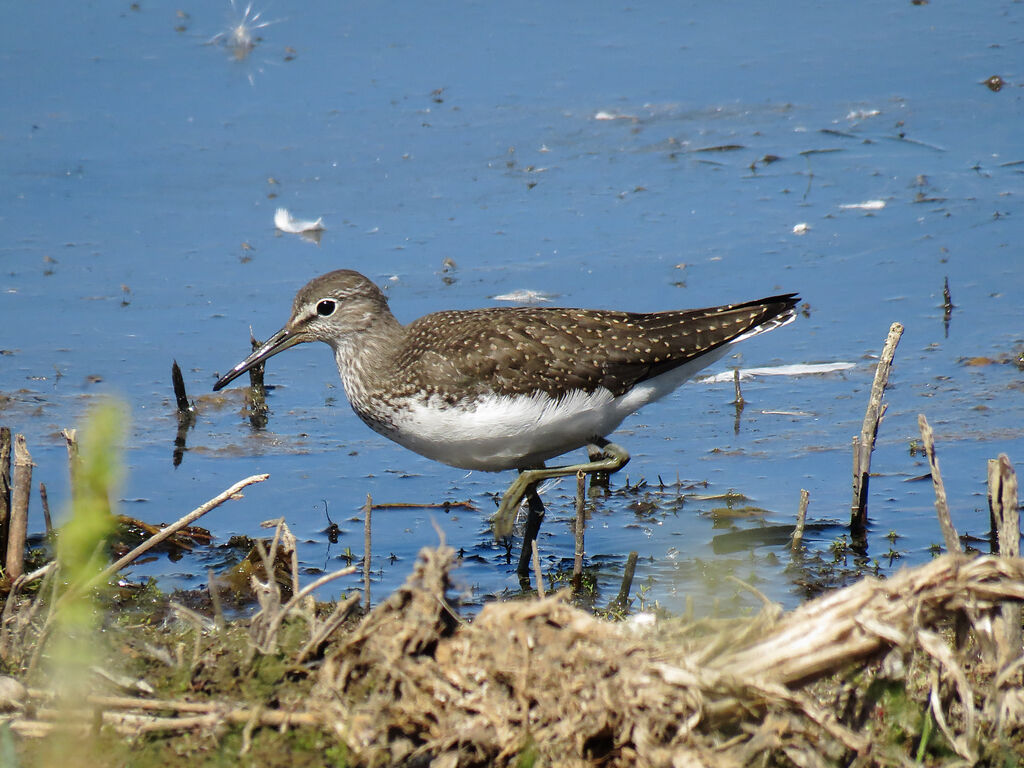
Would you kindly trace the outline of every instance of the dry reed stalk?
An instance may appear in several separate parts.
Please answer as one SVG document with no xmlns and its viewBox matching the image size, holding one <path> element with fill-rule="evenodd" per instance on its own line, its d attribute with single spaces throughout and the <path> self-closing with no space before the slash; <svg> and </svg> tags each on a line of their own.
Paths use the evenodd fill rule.
<svg viewBox="0 0 1024 768">
<path fill-rule="evenodd" d="M 935 449 L 933 432 L 924 414 L 919 414 L 918 423 L 929 464 L 935 495 L 935 506 L 938 519 L 946 547 L 948 552 L 961 552 L 962 550 L 957 533 L 951 519 L 947 498 Z"/>
<path fill-rule="evenodd" d="M 574 537 L 574 562 L 572 580 L 572 589 L 578 591 L 581 587 L 584 550 L 585 516 L 585 474 L 581 469 L 577 474 Z"/>
<path fill-rule="evenodd" d="M 0 427 L 0 563 L 6 563 L 7 542 L 10 516 L 11 500 L 11 461 L 12 435 L 9 427 Z"/>
<path fill-rule="evenodd" d="M 33 464 L 31 455 L 28 450 L 24 435 L 16 434 L 14 440 L 14 466 L 13 489 L 8 530 L 5 566 L 7 579 L 13 581 L 23 574 L 29 504 Z"/>
<path fill-rule="evenodd" d="M 543 582 L 543 577 L 539 557 L 539 551 L 536 540 L 531 541 L 532 563 L 534 572 L 538 597 L 542 600 L 545 596 L 545 592 Z"/>
<path fill-rule="evenodd" d="M 364 508 L 364 547 L 363 570 L 364 598 L 364 612 L 369 612 L 371 604 L 370 574 L 371 552 L 372 537 L 371 536 L 371 514 L 373 506 L 371 495 L 367 492 L 366 502 Z"/>
<path fill-rule="evenodd" d="M 84 588 L 108 579 L 158 544 L 194 522 L 226 501 L 233 499 L 241 498 L 240 491 L 244 488 L 255 483 L 263 482 L 269 478 L 269 474 L 258 474 L 246 478 L 234 484 L 227 489 L 198 507 L 145 541 L 91 579 Z"/>
<path fill-rule="evenodd" d="M 853 585 L 808 603 L 789 614 L 761 641 L 735 652 L 726 653 L 711 662 L 711 666 L 741 679 L 760 675 L 785 684 L 801 682 L 840 670 L 849 664 L 894 645 L 903 645 L 913 639 L 916 627 L 942 619 L 970 604 L 979 610 L 989 610 L 1002 600 L 1024 601 L 1024 560 L 990 557 L 970 558 L 960 554 L 947 554 L 917 568 L 901 571 L 884 581 L 869 577 Z"/>
<path fill-rule="evenodd" d="M 77 477 L 79 462 L 79 455 L 76 429 L 63 429 L 61 433 L 65 441 L 68 455 L 69 464 L 70 486 L 72 494 L 77 486 Z"/>
<path fill-rule="evenodd" d="M 862 537 L 866 529 L 867 511 L 868 479 L 870 472 L 871 455 L 876 441 L 878 429 L 886 409 L 882 401 L 891 370 L 895 351 L 904 329 L 899 322 L 892 324 L 877 365 L 868 404 L 859 437 L 854 438 L 853 500 L 851 506 L 851 531 L 855 536 Z"/>
<path fill-rule="evenodd" d="M 1018 486 L 1017 477 L 1006 454 L 1000 454 L 998 459 L 989 462 L 989 490 L 990 508 L 997 524 L 999 555 L 1009 558 L 1018 558 L 1020 554 L 1020 528 Z M 1022 610 L 1020 605 L 1007 603 L 1002 606 L 994 631 L 997 650 L 997 663 L 1001 669 L 1006 670 L 1021 659 L 1022 633 Z M 1020 679 L 1019 671 L 1015 676 Z"/>
<path fill-rule="evenodd" d="M 797 520 L 791 543 L 791 552 L 798 553 L 802 545 L 802 539 L 806 522 L 806 515 L 809 502 L 809 492 L 805 489 L 801 489 Z"/>
</svg>

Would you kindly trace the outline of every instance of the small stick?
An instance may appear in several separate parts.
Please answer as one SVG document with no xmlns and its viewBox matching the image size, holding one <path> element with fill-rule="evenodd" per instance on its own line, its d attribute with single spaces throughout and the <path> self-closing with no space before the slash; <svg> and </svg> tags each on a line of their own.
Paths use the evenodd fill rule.
<svg viewBox="0 0 1024 768">
<path fill-rule="evenodd" d="M 806 516 L 809 500 L 809 492 L 801 488 L 796 527 L 793 535 L 791 545 L 791 552 L 795 553 L 799 552 L 805 527 Z"/>
<path fill-rule="evenodd" d="M 919 413 L 918 422 L 925 449 L 929 462 L 935 495 L 935 505 L 940 526 L 948 553 L 962 552 L 958 536 L 951 520 L 947 499 L 935 450 L 933 432 L 924 415 Z"/>
<path fill-rule="evenodd" d="M 537 588 L 538 597 L 542 599 L 546 596 L 543 584 L 543 579 L 539 557 L 539 552 L 536 540 L 531 541 L 532 555 L 532 560 Z"/>
<path fill-rule="evenodd" d="M 28 512 L 33 463 L 23 434 L 16 434 L 14 440 L 14 474 L 12 500 L 9 524 L 5 565 L 7 578 L 13 581 L 23 574 Z"/>
<path fill-rule="evenodd" d="M 581 585 L 584 550 L 585 512 L 585 473 L 581 469 L 577 473 L 576 508 L 575 526 L 574 531 L 575 536 L 574 563 L 572 581 L 572 586 L 574 591 L 579 589 Z"/>
<path fill-rule="evenodd" d="M 39 491 L 44 519 L 45 531 L 48 539 L 53 539 L 54 533 L 48 499 L 48 495 L 45 483 L 40 480 L 39 487 Z"/>
<path fill-rule="evenodd" d="M 371 495 L 368 492 L 364 509 L 364 547 L 363 570 L 364 594 L 364 612 L 369 614 L 371 603 L 370 576 L 371 548 L 371 513 L 373 506 Z"/>
<path fill-rule="evenodd" d="M 943 293 L 943 308 L 947 316 L 955 306 L 951 300 L 951 296 L 948 276 L 945 275 Z"/>
<path fill-rule="evenodd" d="M 62 603 L 72 595 L 99 582 L 105 581 L 128 565 L 144 553 L 201 517 L 227 500 L 238 497 L 239 492 L 246 486 L 269 479 L 269 474 L 258 474 L 241 480 L 148 539 L 101 572 L 84 583 L 78 589 L 72 588 L 60 598 Z"/>
<path fill-rule="evenodd" d="M 180 418 L 181 414 L 191 414 L 193 409 L 188 400 L 184 381 L 181 370 L 176 360 L 172 361 L 172 385 Z"/>
<path fill-rule="evenodd" d="M 632 581 L 634 577 L 635 569 L 639 554 L 635 551 L 630 551 L 627 560 L 619 593 L 613 601 L 612 605 L 621 608 L 625 608 L 628 602 Z"/>
<path fill-rule="evenodd" d="M 374 503 L 373 508 L 378 510 L 383 509 L 438 509 L 461 508 L 470 511 L 477 511 L 477 508 L 470 499 L 465 501 L 425 502 L 424 503 L 410 502 L 394 502 Z"/>
<path fill-rule="evenodd" d="M 877 365 L 869 399 L 858 442 L 855 449 L 858 453 L 855 462 L 856 472 L 853 479 L 853 498 L 851 506 L 851 532 L 861 537 L 866 529 L 868 480 L 870 469 L 871 454 L 874 447 L 880 422 L 885 412 L 885 408 L 882 404 L 882 398 L 887 385 L 896 349 L 904 329 L 899 322 L 892 324 Z"/>
<path fill-rule="evenodd" d="M 0 563 L 6 562 L 7 542 L 10 517 L 11 501 L 11 461 L 12 439 L 10 427 L 0 427 Z"/>
</svg>

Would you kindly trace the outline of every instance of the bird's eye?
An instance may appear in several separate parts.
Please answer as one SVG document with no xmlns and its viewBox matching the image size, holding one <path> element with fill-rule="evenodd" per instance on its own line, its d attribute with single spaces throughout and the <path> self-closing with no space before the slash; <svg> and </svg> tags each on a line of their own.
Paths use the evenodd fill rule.
<svg viewBox="0 0 1024 768">
<path fill-rule="evenodd" d="M 316 307 L 317 314 L 324 317 L 332 315 L 336 308 L 336 302 L 331 299 L 324 299 L 319 301 Z"/>
</svg>

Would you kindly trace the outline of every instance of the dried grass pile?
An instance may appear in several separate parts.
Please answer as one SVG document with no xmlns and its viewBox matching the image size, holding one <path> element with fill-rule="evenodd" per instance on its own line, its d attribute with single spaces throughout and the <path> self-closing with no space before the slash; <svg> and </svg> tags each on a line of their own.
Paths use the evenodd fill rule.
<svg viewBox="0 0 1024 768">
<path fill-rule="evenodd" d="M 445 600 L 454 551 L 442 547 L 424 551 L 408 583 L 366 617 L 355 633 L 329 654 L 318 681 L 314 706 L 359 760 L 371 764 L 454 766 L 502 765 L 533 757 L 539 765 L 671 766 L 794 765 L 875 764 L 878 749 L 870 734 L 870 684 L 877 676 L 914 674 L 906 690 L 917 690 L 953 750 L 966 762 L 977 761 L 982 742 L 1024 722 L 1020 648 L 1010 649 L 997 638 L 1003 601 L 1024 601 L 1024 559 L 947 555 L 885 581 L 869 579 L 811 603 L 780 619 L 771 611 L 723 632 L 675 624 L 649 632 L 596 619 L 555 596 L 537 601 L 489 604 L 471 624 L 462 623 Z M 816 678 L 857 669 L 858 684 L 828 688 L 831 702 L 810 686 Z"/>
</svg>

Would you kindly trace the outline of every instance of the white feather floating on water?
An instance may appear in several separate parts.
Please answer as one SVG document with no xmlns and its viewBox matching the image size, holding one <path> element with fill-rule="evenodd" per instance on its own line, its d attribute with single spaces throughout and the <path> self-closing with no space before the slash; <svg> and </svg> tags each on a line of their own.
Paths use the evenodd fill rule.
<svg viewBox="0 0 1024 768">
<path fill-rule="evenodd" d="M 275 213 L 274 220 L 275 227 L 283 232 L 291 234 L 299 234 L 309 232 L 318 232 L 325 230 L 322 217 L 314 221 L 310 220 L 303 220 L 295 219 L 287 209 L 283 208 L 278 208 Z"/>
<path fill-rule="evenodd" d="M 550 295 L 542 292 L 530 289 L 521 289 L 490 297 L 496 301 L 504 301 L 525 304 L 535 304 L 551 301 Z"/>
</svg>

